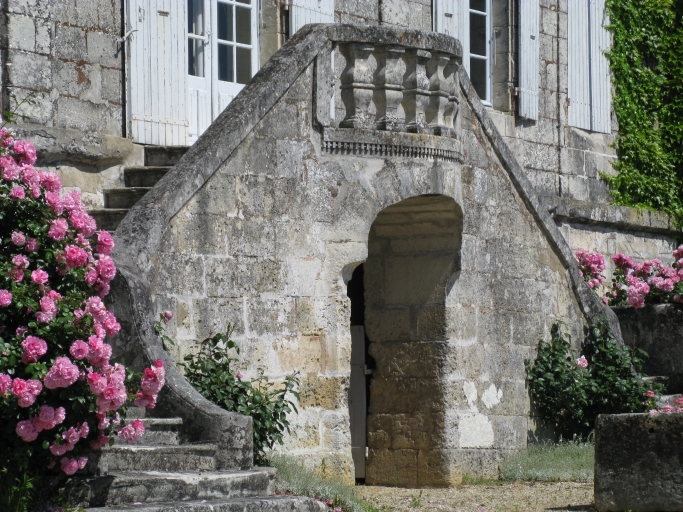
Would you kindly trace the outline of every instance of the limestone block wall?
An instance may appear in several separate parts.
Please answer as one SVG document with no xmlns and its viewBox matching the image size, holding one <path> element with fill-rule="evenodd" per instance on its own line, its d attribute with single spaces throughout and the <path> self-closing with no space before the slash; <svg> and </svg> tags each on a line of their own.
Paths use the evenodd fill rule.
<svg viewBox="0 0 683 512">
<path fill-rule="evenodd" d="M 30 139 L 39 150 L 39 165 L 58 171 L 66 187 L 80 190 L 87 206 L 102 206 L 102 189 L 122 185 L 121 164 L 125 162 L 138 163 L 142 153 L 123 137 L 123 58 L 116 39 L 121 36 L 122 0 L 11 0 L 3 3 L 3 81 L 2 109 L 11 109 L 16 105 L 9 95 L 15 95 L 20 102 L 33 93 L 35 104 L 23 103 L 18 111 L 29 118 L 21 121 L 16 129 L 20 137 Z"/>
<path fill-rule="evenodd" d="M 134 260 L 148 270 L 152 309 L 178 312 L 169 327 L 179 342 L 173 357 L 177 360 L 193 348 L 191 342 L 234 323 L 247 376 L 262 371 L 275 380 L 297 369 L 302 377 L 302 405 L 283 449 L 313 467 L 352 478 L 348 403 L 351 343 L 349 302 L 346 285 L 358 263 L 366 262 L 366 326 L 377 368 L 371 382 L 368 428 L 367 482 L 394 485 L 447 485 L 459 482 L 463 474 L 495 477 L 503 455 L 526 444 L 528 430 L 534 428 L 525 387 L 524 359 L 532 356 L 539 337 L 547 337 L 553 321 L 564 320 L 579 334 L 584 318 L 558 249 L 542 230 L 459 88 L 452 92 L 460 109 L 461 126 L 441 137 L 420 124 L 421 133 L 379 134 L 371 129 L 340 129 L 319 121 L 332 114 L 316 85 L 329 60 L 322 43 L 308 43 L 304 33 L 298 43 L 324 49 L 315 65 L 308 65 L 295 80 L 271 82 L 292 84 L 229 154 L 165 223 L 158 224 L 159 243 L 149 257 L 137 252 Z M 218 137 L 239 135 L 216 127 L 203 141 L 222 148 Z M 166 188 L 173 179 L 187 180 L 182 164 L 156 187 Z M 197 168 L 206 169 L 200 148 L 186 155 L 184 163 L 197 157 Z M 375 29 L 342 33 L 367 41 Z M 174 184 L 174 199 L 192 183 Z M 275 65 L 292 66 L 285 51 Z M 357 141 L 352 143 L 333 142 L 343 135 Z M 138 211 L 151 212 L 143 199 Z M 424 146 L 452 148 L 427 151 Z M 147 226 L 148 212 L 139 216 Z M 249 87 L 271 87 L 257 82 Z M 388 141 L 398 146 L 389 152 Z"/>
</svg>

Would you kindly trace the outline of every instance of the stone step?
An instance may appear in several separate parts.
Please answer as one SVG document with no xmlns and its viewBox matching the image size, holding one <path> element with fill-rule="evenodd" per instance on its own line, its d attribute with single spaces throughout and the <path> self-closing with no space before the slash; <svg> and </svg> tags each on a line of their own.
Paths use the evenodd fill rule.
<svg viewBox="0 0 683 512">
<path fill-rule="evenodd" d="M 126 187 L 152 187 L 172 168 L 169 166 L 148 166 L 144 167 L 128 167 L 124 169 L 124 182 Z"/>
<path fill-rule="evenodd" d="M 664 385 L 665 387 L 668 383 L 669 379 L 667 376 L 644 376 L 646 377 L 642 377 L 642 380 L 647 383 L 660 383 Z"/>
<path fill-rule="evenodd" d="M 145 166 L 174 166 L 190 147 L 184 146 L 145 146 L 144 150 L 145 156 Z"/>
<path fill-rule="evenodd" d="M 311 498 L 296 496 L 269 496 L 253 498 L 238 498 L 227 500 L 212 500 L 169 502 L 147 505 L 119 506 L 87 508 L 83 512 L 324 512 L 329 509 L 326 505 Z"/>
<path fill-rule="evenodd" d="M 104 204 L 105 208 L 128 209 L 132 208 L 150 189 L 150 187 L 128 187 L 130 188 L 108 189 L 104 190 Z"/>
<path fill-rule="evenodd" d="M 128 208 L 102 208 L 100 209 L 96 209 L 88 210 L 88 213 L 96 220 L 98 229 L 102 229 L 113 232 L 118 226 L 129 210 Z"/>
<path fill-rule="evenodd" d="M 139 418 L 145 428 L 145 434 L 139 439 L 132 442 L 116 438 L 115 445 L 171 446 L 171 445 L 180 445 L 179 432 L 182 422 L 182 418 Z M 127 410 L 127 419 L 135 419 L 135 416 L 130 416 L 130 412 Z"/>
<path fill-rule="evenodd" d="M 62 493 L 67 502 L 73 506 L 94 507 L 141 504 L 157 504 L 180 501 L 223 500 L 238 498 L 266 496 L 271 494 L 276 470 L 272 468 L 257 468 L 252 470 L 203 472 L 170 472 L 146 471 L 114 472 L 106 476 L 92 477 L 73 477 L 66 482 Z"/>
<path fill-rule="evenodd" d="M 216 468 L 214 456 L 217 448 L 214 444 L 195 444 L 168 446 L 153 446 L 116 444 L 108 448 L 103 449 L 97 465 L 101 475 L 121 471 L 153 471 L 172 472 L 195 471 L 212 471 Z"/>
<path fill-rule="evenodd" d="M 668 405 L 673 407 L 675 404 L 674 405 L 674 400 L 681 398 L 683 395 L 681 394 L 673 394 L 671 395 L 661 395 L 659 399 L 658 401 L 657 399 L 657 405 L 660 409 L 661 408 L 665 406 Z"/>
</svg>

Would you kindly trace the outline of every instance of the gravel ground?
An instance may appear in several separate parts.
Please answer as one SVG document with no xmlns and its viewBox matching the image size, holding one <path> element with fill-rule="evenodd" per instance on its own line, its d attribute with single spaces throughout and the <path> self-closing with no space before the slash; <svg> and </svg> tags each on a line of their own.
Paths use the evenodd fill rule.
<svg viewBox="0 0 683 512">
<path fill-rule="evenodd" d="M 510 511 L 514 512 L 559 511 L 593 511 L 593 484 L 573 482 L 545 483 L 540 482 L 519 482 L 493 485 L 464 485 L 450 489 L 424 489 L 420 497 L 420 490 L 369 486 L 359 486 L 355 488 L 360 495 L 383 512 L 424 511 L 462 511 L 485 512 Z"/>
</svg>

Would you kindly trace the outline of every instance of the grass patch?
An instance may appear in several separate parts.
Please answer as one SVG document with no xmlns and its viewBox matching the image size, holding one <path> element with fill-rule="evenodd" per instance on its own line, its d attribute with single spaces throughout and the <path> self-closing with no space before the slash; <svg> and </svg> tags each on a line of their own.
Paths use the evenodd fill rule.
<svg viewBox="0 0 683 512">
<path fill-rule="evenodd" d="M 481 477 L 473 477 L 465 473 L 462 478 L 462 485 L 470 485 L 493 486 L 501 485 L 505 483 L 500 480 L 494 480 Z"/>
<path fill-rule="evenodd" d="M 594 471 L 594 443 L 565 442 L 560 444 L 551 444 L 551 443 L 532 445 L 525 449 L 521 450 L 508 458 L 501 467 L 501 476 L 502 480 L 523 481 L 575 481 L 588 482 L 593 481 Z"/>
<path fill-rule="evenodd" d="M 310 497 L 324 501 L 329 504 L 329 500 L 333 500 L 330 510 L 339 505 L 344 512 L 379 512 L 379 510 L 366 502 L 356 493 L 354 486 L 337 479 L 329 477 L 324 477 L 315 472 L 305 469 L 299 461 L 285 455 L 278 454 L 270 457 L 269 461 L 270 465 L 278 470 L 275 482 L 275 488 L 276 492 Z"/>
</svg>

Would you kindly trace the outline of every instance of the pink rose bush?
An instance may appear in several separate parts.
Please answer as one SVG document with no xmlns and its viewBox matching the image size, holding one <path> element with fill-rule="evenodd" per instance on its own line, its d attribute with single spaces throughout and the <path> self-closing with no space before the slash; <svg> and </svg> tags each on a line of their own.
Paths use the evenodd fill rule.
<svg viewBox="0 0 683 512">
<path fill-rule="evenodd" d="M 683 302 L 683 244 L 673 252 L 674 263 L 670 266 L 657 259 L 637 263 L 631 258 L 623 254 L 617 254 L 612 257 L 615 268 L 611 284 L 607 286 L 607 291 L 601 298 L 604 303 L 610 306 L 630 306 L 636 308 L 642 307 L 646 304 L 677 302 Z M 594 251 L 578 250 L 575 255 L 581 274 L 587 282 L 588 286 L 594 289 L 604 283 L 605 279 L 601 272 L 605 267 L 602 255 Z"/>
<path fill-rule="evenodd" d="M 110 255 L 116 245 L 109 232 L 98 230 L 95 221 L 86 211 L 77 192 L 64 193 L 58 174 L 34 169 L 37 154 L 31 142 L 14 140 L 6 129 L 0 129 L 0 269 L 0 429 L 4 430 L 0 443 L 0 468 L 12 467 L 18 460 L 42 468 L 55 467 L 69 476 L 86 467 L 88 451 L 110 444 L 115 435 L 128 440 L 138 439 L 145 431 L 141 422 L 122 425 L 126 402 L 152 409 L 165 382 L 164 363 L 159 359 L 138 378 L 122 365 L 111 361 L 112 349 L 108 339 L 117 335 L 121 327 L 113 313 L 107 309 L 103 301 L 116 274 L 116 266 Z"/>
</svg>

